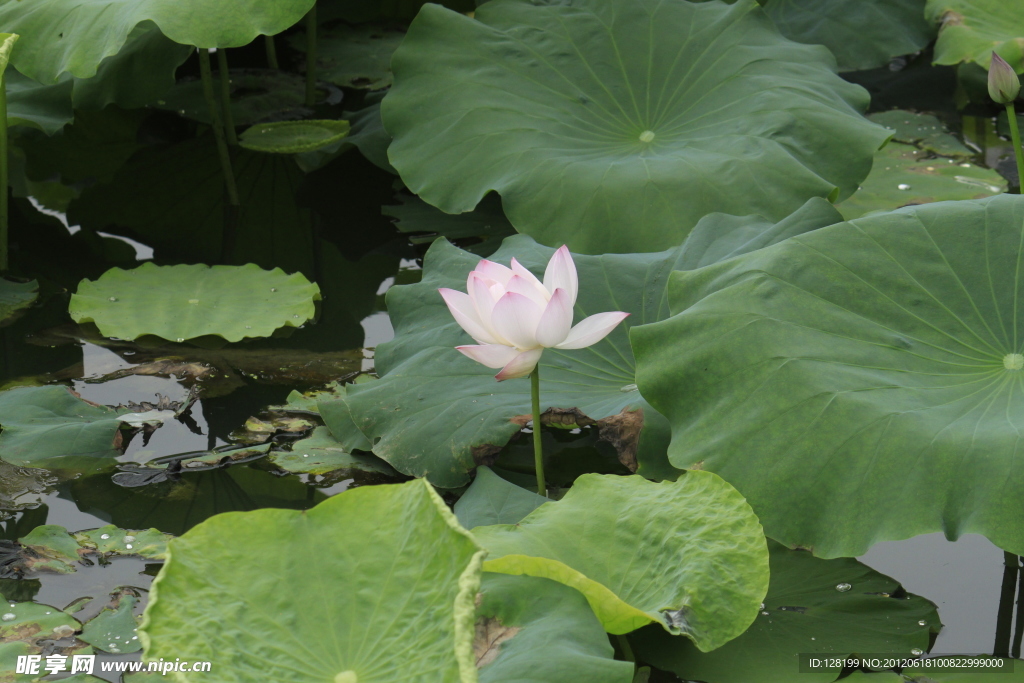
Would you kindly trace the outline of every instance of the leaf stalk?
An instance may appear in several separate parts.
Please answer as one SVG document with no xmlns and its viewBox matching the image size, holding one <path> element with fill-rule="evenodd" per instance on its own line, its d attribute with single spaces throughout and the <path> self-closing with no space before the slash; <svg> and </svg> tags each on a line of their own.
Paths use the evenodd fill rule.
<svg viewBox="0 0 1024 683">
<path fill-rule="evenodd" d="M 1024 183 L 1024 151 L 1022 147 L 1020 133 L 1015 111 L 1014 103 L 1011 101 L 1006 104 L 1012 143 L 1013 144 L 1018 174 L 1018 194 L 1021 194 L 1021 188 Z"/>
<path fill-rule="evenodd" d="M 198 47 L 199 63 L 204 95 L 210 113 L 213 131 L 217 146 L 221 166 L 227 188 L 230 204 L 235 207 L 240 205 L 238 191 L 233 172 L 229 150 L 225 138 L 225 132 L 220 105 L 214 93 L 211 65 L 208 49 Z"/>
<path fill-rule="evenodd" d="M 539 363 L 530 375 L 531 381 L 531 392 L 535 470 L 537 481 L 537 491 L 539 495 L 547 497 L 547 490 L 543 465 L 542 439 L 540 409 L 540 392 Z"/>
</svg>

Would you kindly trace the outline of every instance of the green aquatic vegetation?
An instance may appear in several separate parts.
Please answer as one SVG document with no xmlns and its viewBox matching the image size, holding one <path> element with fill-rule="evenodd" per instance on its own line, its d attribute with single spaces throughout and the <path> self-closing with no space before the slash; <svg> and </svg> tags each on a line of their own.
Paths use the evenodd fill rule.
<svg viewBox="0 0 1024 683">
<path fill-rule="evenodd" d="M 756 620 L 746 632 L 713 652 L 701 653 L 689 640 L 671 635 L 656 627 L 647 627 L 629 636 L 635 652 L 643 660 L 688 680 L 714 681 L 718 683 L 791 683 L 802 653 L 824 653 L 836 659 L 859 653 L 889 652 L 910 658 L 913 652 L 929 650 L 930 636 L 942 628 L 935 605 L 923 597 L 906 594 L 898 582 L 851 558 L 824 560 L 812 556 L 808 551 L 790 550 L 769 540 L 771 577 L 768 592 Z M 841 671 L 841 667 L 829 667 L 820 671 L 800 673 L 800 680 L 809 683 L 832 683 Z"/>
<path fill-rule="evenodd" d="M 116 456 L 121 442 L 121 414 L 129 412 L 85 402 L 62 385 L 11 389 L 0 393 L 0 457 L 7 462 L 19 466 L 49 467 L 74 466 L 87 463 L 91 460 Z"/>
<path fill-rule="evenodd" d="M 261 121 L 312 113 L 304 107 L 304 79 L 299 75 L 279 70 L 247 68 L 230 70 L 230 110 L 232 119 L 237 126 L 250 126 Z M 152 105 L 156 108 L 175 113 L 185 118 L 207 124 L 212 122 L 210 112 L 203 94 L 203 85 L 200 79 L 183 79 Z M 211 75 L 214 89 L 220 91 L 223 87 L 219 73 Z"/>
<path fill-rule="evenodd" d="M 684 634 L 702 651 L 713 650 L 741 634 L 754 621 L 768 586 L 768 552 L 759 522 L 742 496 L 715 474 L 689 471 L 674 482 L 652 483 L 638 476 L 582 475 L 561 501 L 546 503 L 515 524 L 477 527 L 471 532 L 489 553 L 483 567 L 486 571 L 548 578 L 580 590 L 607 631 L 622 635 L 652 622 L 673 634 Z"/>
<path fill-rule="evenodd" d="M 318 77 L 340 86 L 372 90 L 387 88 L 392 84 L 391 57 L 405 35 L 405 31 L 394 28 L 392 24 L 370 24 L 338 24 L 319 33 L 317 52 Z M 305 33 L 294 33 L 289 38 L 289 43 L 296 49 L 304 49 L 306 38 Z"/>
<path fill-rule="evenodd" d="M 278 269 L 266 271 L 253 264 L 242 266 L 156 266 L 149 262 L 132 270 L 112 269 L 95 281 L 83 280 L 69 304 L 69 313 L 76 322 L 93 322 L 105 336 L 131 340 L 148 334 L 179 342 L 213 334 L 229 341 L 268 336 L 282 326 L 298 327 L 314 317 L 316 300 L 320 298 L 320 288 L 298 273 L 289 275 Z"/>
<path fill-rule="evenodd" d="M 857 556 L 876 542 L 943 530 L 950 539 L 977 532 L 1010 552 L 1024 552 L 1024 517 L 1015 503 L 1023 488 L 1016 446 L 1021 421 L 1024 315 L 1020 315 L 1020 262 L 1024 255 L 1024 198 L 1002 195 L 985 200 L 938 203 L 870 216 L 811 232 L 724 263 L 671 275 L 668 296 L 674 317 L 633 331 L 631 337 L 638 359 L 637 382 L 643 394 L 674 427 L 668 457 L 675 467 L 699 467 L 719 473 L 747 497 L 773 539 L 811 549 L 821 557 Z"/>
<path fill-rule="evenodd" d="M 377 347 L 375 361 L 380 381 L 348 386 L 337 417 L 326 400 L 320 403 L 326 426 L 351 434 L 352 422 L 371 444 L 373 452 L 404 474 L 428 477 L 436 486 L 457 487 L 469 482 L 468 471 L 498 452 L 531 418 L 531 400 L 525 390 L 511 382 L 494 382 L 494 372 L 456 353 L 452 347 L 471 342 L 469 337 L 454 321 L 436 289 L 465 287 L 467 273 L 478 263 L 478 257 L 438 239 L 426 255 L 421 283 L 391 288 L 387 296 L 389 314 L 397 332 L 394 340 Z M 756 217 L 708 216 L 681 246 L 662 253 L 591 256 L 574 255 L 581 288 L 576 307 L 577 319 L 599 311 L 622 310 L 632 315 L 601 342 L 581 350 L 548 349 L 540 360 L 543 420 L 597 424 L 626 466 L 650 478 L 672 478 L 678 473 L 664 463 L 669 426 L 636 389 L 633 355 L 627 336 L 629 328 L 668 316 L 665 288 L 668 274 L 675 269 L 690 269 L 764 246 L 793 235 L 837 222 L 842 218 L 826 201 L 817 199 L 779 224 Z M 540 274 L 554 251 L 521 234 L 507 239 L 491 260 L 506 264 L 513 255 L 527 268 Z M 454 427 L 447 419 L 459 415 Z"/>
<path fill-rule="evenodd" d="M 993 51 L 999 53 L 1018 73 L 1024 70 L 1024 5 L 996 0 L 928 0 L 926 8 L 926 18 L 939 26 L 938 39 L 935 46 L 934 62 L 938 64 L 958 64 L 962 62 L 972 62 L 988 68 Z"/>
<path fill-rule="evenodd" d="M 18 312 L 32 305 L 37 300 L 39 283 L 35 281 L 25 282 L 14 282 L 0 277 L 0 325 L 6 321 Z"/>
<path fill-rule="evenodd" d="M 925 204 L 939 201 L 981 199 L 1007 191 L 1007 182 L 998 172 L 963 160 L 936 156 L 915 146 L 896 142 L 891 142 L 875 155 L 875 165 L 857 193 L 836 206 L 848 221 L 872 212 L 893 210 L 904 206 Z"/>
<path fill-rule="evenodd" d="M 508 482 L 488 467 L 482 466 L 477 468 L 474 481 L 456 503 L 453 510 L 460 524 L 467 529 L 498 524 L 516 524 L 538 507 L 547 502 L 546 498 Z"/>
<path fill-rule="evenodd" d="M 313 677 L 327 681 L 390 682 L 475 681 L 474 639 L 474 598 L 480 586 L 482 551 L 424 479 L 403 484 L 363 487 L 338 494 L 305 513 L 269 509 L 223 515 L 207 520 L 170 544 L 169 559 L 153 584 L 140 632 L 147 660 L 179 657 L 212 662 L 226 681 L 272 680 L 306 681 Z M 301 578 L 290 590 L 281 591 L 281 576 Z M 196 628 L 204 629 L 205 638 L 195 638 Z M 230 630 L 214 626 L 232 623 Z"/>
<path fill-rule="evenodd" d="M 258 124 L 239 135 L 239 144 L 246 149 L 257 152 L 285 154 L 295 154 L 312 152 L 337 143 L 347 136 L 350 130 L 349 122 L 337 120 L 301 120 Z"/>
<path fill-rule="evenodd" d="M 82 629 L 79 639 L 100 650 L 116 654 L 138 652 L 142 647 L 136 635 L 138 619 L 133 612 L 140 598 L 129 590 L 125 590 L 112 595 L 109 604 L 103 608 L 101 612 L 86 623 Z"/>
<path fill-rule="evenodd" d="M 895 109 L 868 115 L 869 119 L 890 129 L 893 133 L 892 141 L 913 145 L 925 151 L 942 156 L 958 158 L 972 157 L 976 154 L 950 131 L 944 122 L 935 116 L 911 111 Z"/>
<path fill-rule="evenodd" d="M 381 105 L 385 127 L 394 137 L 388 155 L 411 191 L 449 214 L 470 211 L 491 190 L 501 195 L 506 214 L 516 229 L 551 247 L 566 243 L 575 253 L 652 252 L 679 245 L 704 215 L 716 211 L 781 220 L 814 196 L 844 199 L 870 170 L 871 155 L 889 136 L 859 115 L 867 105 L 867 93 L 835 76 L 826 49 L 785 40 L 754 0 L 733 5 L 645 0 L 589 0 L 571 4 L 496 0 L 482 5 L 472 19 L 430 4 L 424 6 L 392 60 L 396 83 Z M 828 151 L 843 148 L 841 157 Z"/>
<path fill-rule="evenodd" d="M 375 456 L 350 453 L 334 438 L 326 427 L 320 426 L 315 428 L 309 436 L 292 444 L 289 451 L 273 451 L 268 459 L 284 470 L 295 473 L 324 474 L 355 471 L 379 474 L 388 477 L 399 476 L 390 465 Z"/>
</svg>

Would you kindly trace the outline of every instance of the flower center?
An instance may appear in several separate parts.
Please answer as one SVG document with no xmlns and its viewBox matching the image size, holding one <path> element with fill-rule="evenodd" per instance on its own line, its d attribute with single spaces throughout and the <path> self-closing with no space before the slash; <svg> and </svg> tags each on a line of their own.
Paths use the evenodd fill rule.
<svg viewBox="0 0 1024 683">
<path fill-rule="evenodd" d="M 1024 355 L 1017 353 L 1011 353 L 1004 356 L 1003 361 L 1004 368 L 1008 370 L 1019 371 L 1024 369 Z"/>
</svg>

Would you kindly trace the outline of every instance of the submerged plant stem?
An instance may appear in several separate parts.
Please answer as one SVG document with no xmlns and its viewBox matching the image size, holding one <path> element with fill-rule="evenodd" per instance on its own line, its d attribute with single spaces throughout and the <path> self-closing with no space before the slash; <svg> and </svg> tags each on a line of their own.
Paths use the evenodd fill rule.
<svg viewBox="0 0 1024 683">
<path fill-rule="evenodd" d="M 539 495 L 547 497 L 546 483 L 543 466 L 542 437 L 541 431 L 540 402 L 539 363 L 531 374 L 531 397 L 532 403 L 533 437 L 535 465 L 535 470 L 537 481 L 537 491 Z"/>
<path fill-rule="evenodd" d="M 306 16 L 306 34 L 307 38 L 306 57 L 306 85 L 305 102 L 307 107 L 313 107 L 316 102 L 316 71 L 317 49 L 317 8 L 315 4 Z"/>
<path fill-rule="evenodd" d="M 200 70 L 204 94 L 210 113 L 221 165 L 231 205 L 236 206 L 240 204 L 237 188 L 231 164 L 230 154 L 225 139 L 223 121 L 219 102 L 215 96 L 212 80 L 212 72 L 208 49 L 198 47 Z"/>
<path fill-rule="evenodd" d="M 280 68 L 279 65 L 277 55 L 275 39 L 273 35 L 265 35 L 265 44 L 268 67 L 275 70 Z"/>
<path fill-rule="evenodd" d="M 997 615 L 995 641 L 993 649 L 993 656 L 1000 657 L 1009 657 L 1011 636 L 1014 609 L 1014 600 L 1016 593 L 1020 561 L 1018 556 L 1008 552 L 1004 552 L 1004 569 Z"/>
<path fill-rule="evenodd" d="M 1022 149 L 1020 133 L 1013 102 L 1009 102 L 1006 106 L 1007 111 L 1012 143 L 1014 148 L 1016 163 L 1018 174 L 1018 194 L 1020 194 L 1022 185 L 1024 185 L 1024 151 Z"/>
<path fill-rule="evenodd" d="M 8 202 L 8 141 L 7 118 L 6 74 L 0 74 L 0 272 L 7 271 L 9 266 L 8 247 L 8 215 L 9 211 Z"/>
<path fill-rule="evenodd" d="M 227 142 L 232 145 L 237 145 L 238 143 L 230 102 L 231 88 L 229 70 L 226 54 L 226 49 L 220 48 L 217 52 L 220 87 L 221 106 L 224 117 L 224 123 Z"/>
</svg>

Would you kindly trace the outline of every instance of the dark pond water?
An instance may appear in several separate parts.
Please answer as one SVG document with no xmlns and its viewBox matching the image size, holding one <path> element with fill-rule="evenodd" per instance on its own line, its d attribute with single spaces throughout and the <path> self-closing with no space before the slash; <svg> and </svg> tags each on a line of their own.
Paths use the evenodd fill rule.
<svg viewBox="0 0 1024 683">
<path fill-rule="evenodd" d="M 67 298 L 81 277 L 94 277 L 113 265 L 132 265 L 134 259 L 153 259 L 160 263 L 218 262 L 221 258 L 202 243 L 147 242 L 144 226 L 118 226 L 116 220 L 90 217 L 91 224 L 108 226 L 102 232 L 128 239 L 85 254 L 71 231 L 23 201 L 13 229 L 17 263 L 46 263 L 41 303 L 0 331 L 0 388 L 53 382 L 67 384 L 89 401 L 109 405 L 186 401 L 195 385 L 201 388 L 187 419 L 170 420 L 147 437 L 136 434 L 119 459 L 120 465 L 232 445 L 249 417 L 265 416 L 267 407 L 284 403 L 291 390 L 302 391 L 373 369 L 373 348 L 393 336 L 382 298 L 388 287 L 417 280 L 423 245 L 414 245 L 380 212 L 381 204 L 395 203 L 395 179 L 351 152 L 305 178 L 292 199 L 301 221 L 276 226 L 268 242 L 289 245 L 258 250 L 252 258 L 263 266 L 300 269 L 319 281 L 325 294 L 318 322 L 283 337 L 210 348 L 161 342 L 139 344 L 101 338 L 94 328 L 73 326 L 66 316 Z M 216 513 L 270 507 L 305 509 L 352 486 L 374 482 L 357 479 L 287 474 L 260 460 L 190 473 L 142 486 L 127 487 L 112 481 L 112 469 L 92 473 L 64 474 L 4 467 L 0 475 L 0 536 L 14 541 L 41 524 L 57 524 L 74 531 L 111 524 L 130 529 L 154 528 L 178 535 Z M 980 536 L 968 536 L 952 543 L 935 534 L 875 546 L 861 560 L 937 604 L 944 626 L 931 651 L 938 653 L 993 653 L 999 623 L 1004 631 L 1013 622 L 999 616 L 1001 607 L 1014 607 L 1013 594 L 1003 595 L 1004 553 Z M 996 123 L 984 114 L 955 111 L 950 70 L 911 66 L 903 70 L 882 70 L 850 76 L 873 91 L 875 111 L 899 107 L 935 112 L 979 151 L 974 163 L 997 169 L 1015 182 L 1007 144 L 996 133 Z M 125 585 L 145 593 L 160 564 L 132 558 L 116 558 L 109 563 L 84 566 L 70 576 L 44 574 L 27 580 L 0 579 L 0 591 L 9 600 L 35 600 L 61 609 L 85 596 L 94 598 L 79 615 L 84 619 L 99 611 L 104 596 Z M 555 476 L 569 481 L 582 470 L 616 471 L 615 459 L 594 445 L 594 434 L 552 435 L 576 453 Z M 503 456 L 507 472 L 529 471 L 532 454 L 515 443 Z M 179 133 L 169 123 L 154 120 L 144 134 L 172 138 Z M 211 369 L 201 381 L 188 376 L 189 363 Z M 46 240 L 32 236 L 44 220 Z"/>
</svg>

